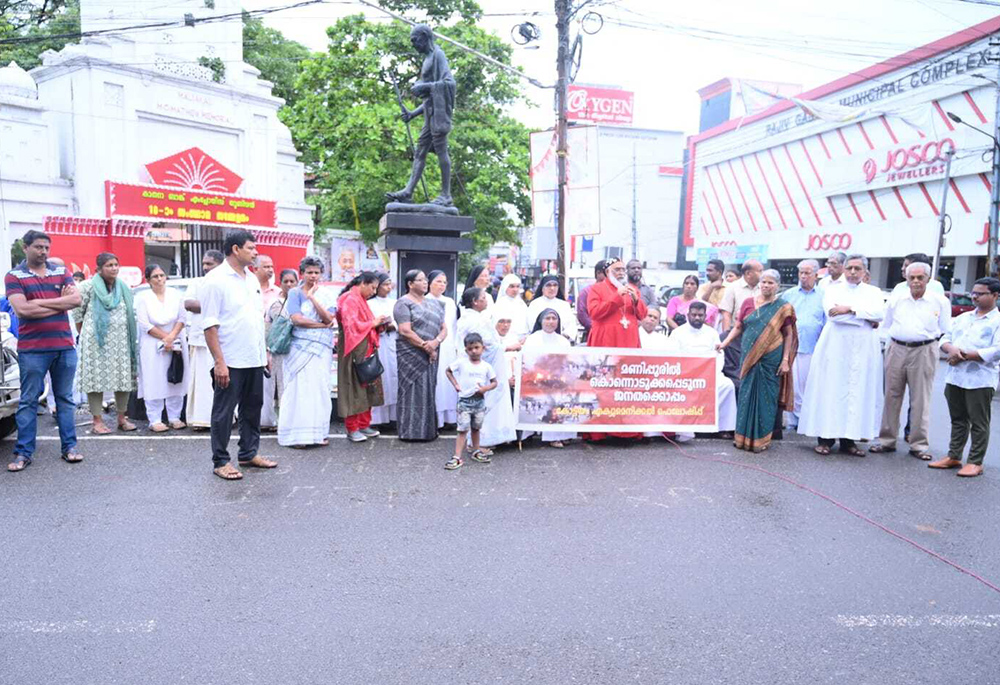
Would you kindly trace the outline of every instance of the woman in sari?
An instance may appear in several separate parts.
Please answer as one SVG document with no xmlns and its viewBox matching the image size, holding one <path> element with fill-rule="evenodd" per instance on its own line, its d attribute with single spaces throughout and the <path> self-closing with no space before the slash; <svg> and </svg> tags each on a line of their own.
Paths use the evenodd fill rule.
<svg viewBox="0 0 1000 685">
<path fill-rule="evenodd" d="M 526 339 L 522 351 L 524 364 L 532 365 L 539 356 L 552 353 L 565 352 L 569 350 L 571 346 L 569 342 L 561 333 L 560 327 L 561 323 L 559 313 L 553 309 L 546 309 L 540 313 L 533 332 Z M 551 431 L 542 431 L 541 440 L 555 448 L 564 448 L 565 442 L 576 436 L 573 432 Z M 522 438 L 526 438 L 534 433 L 526 432 Z"/>
<path fill-rule="evenodd" d="M 378 274 L 366 271 L 354 278 L 344 289 L 337 301 L 336 317 L 339 327 L 337 348 L 338 360 L 338 413 L 344 419 L 349 441 L 360 442 L 380 435 L 379 431 L 371 427 L 372 416 L 371 408 L 383 403 L 382 376 L 363 384 L 357 374 L 355 367 L 373 354 L 377 354 L 378 339 L 378 328 L 386 322 L 387 316 L 374 316 L 367 301 L 374 296 L 378 287 Z"/>
<path fill-rule="evenodd" d="M 115 255 L 105 252 L 96 256 L 97 274 L 80 285 L 81 306 L 72 312 L 79 331 L 79 353 L 78 382 L 80 391 L 86 393 L 93 420 L 92 434 L 107 434 L 113 431 L 103 423 L 103 396 L 105 392 L 114 392 L 118 429 L 122 431 L 135 431 L 137 426 L 126 417 L 130 393 L 137 388 L 138 341 L 136 319 L 131 288 L 118 277 L 119 261 Z"/>
<path fill-rule="evenodd" d="M 690 304 L 696 301 L 704 302 L 706 306 L 705 323 L 714 328 L 718 312 L 718 308 L 707 302 L 698 298 L 697 294 L 700 284 L 698 276 L 692 274 L 685 277 L 683 281 L 681 294 L 673 297 L 668 301 L 666 316 L 666 322 L 669 331 L 674 330 L 684 322 L 675 320 L 678 315 L 686 317 Z"/>
<path fill-rule="evenodd" d="M 455 424 L 457 420 L 457 409 L 458 395 L 445 372 L 456 355 L 455 345 L 450 343 L 438 348 L 438 371 L 435 398 L 438 428 L 442 427 L 446 424 Z M 428 275 L 428 289 L 427 298 L 440 302 L 443 306 L 448 338 L 454 340 L 458 315 L 458 309 L 454 300 L 444 294 L 448 285 L 447 275 L 443 271 L 433 270 Z M 460 350 L 464 353 L 464 347 Z"/>
<path fill-rule="evenodd" d="M 374 316 L 383 318 L 383 323 L 379 328 L 378 354 L 384 370 L 382 377 L 383 401 L 381 405 L 372 407 L 372 425 L 380 425 L 395 422 L 397 417 L 398 380 L 397 371 L 397 327 L 392 318 L 392 312 L 397 298 L 391 297 L 395 285 L 388 274 L 380 273 L 375 297 L 367 301 Z"/>
<path fill-rule="evenodd" d="M 444 308 L 441 302 L 425 297 L 428 287 L 427 277 L 422 271 L 414 269 L 404 274 L 403 285 L 406 293 L 398 299 L 393 309 L 393 318 L 398 325 L 397 354 L 398 398 L 397 407 L 398 436 L 403 440 L 428 441 L 437 438 L 437 414 L 435 404 L 437 373 L 438 349 L 447 336 L 447 329 L 444 322 Z"/>
<path fill-rule="evenodd" d="M 724 349 L 731 341 L 742 333 L 741 378 L 734 444 L 737 448 L 759 453 L 768 448 L 772 439 L 781 435 L 774 435 L 782 410 L 792 405 L 794 392 L 790 367 L 798 346 L 793 305 L 776 298 L 781 276 L 776 270 L 770 269 L 763 272 L 760 281 L 760 294 L 745 301 L 740 309 L 735 325 L 718 349 Z"/>
<path fill-rule="evenodd" d="M 263 403 L 261 415 L 261 429 L 273 433 L 277 430 L 279 408 L 278 403 L 284 390 L 283 361 L 287 354 L 276 354 L 268 350 L 267 354 L 270 361 L 270 377 L 265 377 L 263 384 Z M 289 292 L 299 284 L 298 272 L 293 269 L 283 269 L 279 275 L 280 292 L 276 298 L 265 311 L 265 336 L 269 333 L 272 325 L 280 317 L 288 317 L 286 306 Z"/>
<path fill-rule="evenodd" d="M 458 323 L 454 346 L 461 349 L 459 354 L 465 354 L 464 339 L 470 333 L 477 333 L 482 337 L 484 348 L 482 360 L 490 364 L 496 374 L 499 391 L 487 393 L 485 399 L 486 415 L 480 433 L 480 447 L 488 456 L 494 454 L 489 448 L 516 440 L 515 422 L 512 403 L 509 392 L 510 368 L 505 358 L 505 348 L 490 315 L 486 313 L 489 296 L 487 292 L 476 287 L 465 289 L 462 295 L 463 314 Z M 471 435 L 468 442 L 471 446 Z"/>
<path fill-rule="evenodd" d="M 278 443 L 283 446 L 303 447 L 327 444 L 332 409 L 331 388 L 331 372 L 334 342 L 332 326 L 335 320 L 332 313 L 335 303 L 328 290 L 320 289 L 319 282 L 323 269 L 323 263 L 315 257 L 307 256 L 301 260 L 299 270 L 303 285 L 290 290 L 284 309 L 293 325 L 290 349 L 283 362 L 284 389 L 280 399 L 281 410 L 278 419 Z"/>
</svg>

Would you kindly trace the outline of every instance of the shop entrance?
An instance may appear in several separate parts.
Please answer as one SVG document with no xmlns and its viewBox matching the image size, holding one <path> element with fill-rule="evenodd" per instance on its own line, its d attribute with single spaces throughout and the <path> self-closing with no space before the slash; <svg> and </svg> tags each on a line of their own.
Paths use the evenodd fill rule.
<svg viewBox="0 0 1000 685">
<path fill-rule="evenodd" d="M 145 254 L 146 264 L 158 264 L 168 275 L 186 278 L 193 278 L 201 276 L 201 261 L 205 252 L 213 249 L 221 251 L 223 247 L 224 231 L 217 227 L 192 224 L 155 224 L 147 231 L 145 243 Z"/>
</svg>

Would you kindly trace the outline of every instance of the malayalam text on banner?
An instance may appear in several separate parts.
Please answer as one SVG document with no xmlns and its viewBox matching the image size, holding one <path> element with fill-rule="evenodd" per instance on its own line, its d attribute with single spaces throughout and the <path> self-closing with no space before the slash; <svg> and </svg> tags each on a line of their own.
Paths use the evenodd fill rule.
<svg viewBox="0 0 1000 685">
<path fill-rule="evenodd" d="M 523 357 L 516 390 L 517 428 L 524 430 L 578 432 L 609 432 L 666 431 L 711 432 L 717 431 L 716 354 L 663 355 L 635 349 L 576 347 L 566 351 Z"/>
</svg>

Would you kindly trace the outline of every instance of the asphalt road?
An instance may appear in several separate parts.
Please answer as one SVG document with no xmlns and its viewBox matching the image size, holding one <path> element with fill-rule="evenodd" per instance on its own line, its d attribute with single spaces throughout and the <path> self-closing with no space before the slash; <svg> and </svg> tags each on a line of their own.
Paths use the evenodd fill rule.
<svg viewBox="0 0 1000 685">
<path fill-rule="evenodd" d="M 48 419 L 42 419 L 44 439 L 34 464 L 21 474 L 0 474 L 7 531 L 0 541 L 6 573 L 0 600 L 0 684 L 41 683 L 400 683 L 717 683 L 988 684 L 1000 682 L 1000 592 L 810 493 L 764 473 L 718 462 L 694 461 L 664 443 L 622 448 L 576 444 L 562 451 L 535 446 L 500 453 L 489 466 L 470 462 L 456 473 L 442 470 L 453 443 L 407 444 L 384 438 L 357 446 L 336 438 L 328 449 L 287 451 L 266 437 L 265 452 L 280 458 L 280 468 L 231 483 L 212 477 L 205 436 L 90 438 L 80 443 L 88 457 L 80 466 L 61 463 Z M 968 480 L 929 470 L 905 454 L 818 458 L 804 438 L 793 437 L 763 456 L 739 454 L 723 441 L 698 440 L 683 447 L 690 456 L 759 465 L 811 487 L 999 585 L 1000 464 L 993 453 L 984 477 Z M 6 462 L 12 443 L 3 442 L 0 457 Z"/>
</svg>

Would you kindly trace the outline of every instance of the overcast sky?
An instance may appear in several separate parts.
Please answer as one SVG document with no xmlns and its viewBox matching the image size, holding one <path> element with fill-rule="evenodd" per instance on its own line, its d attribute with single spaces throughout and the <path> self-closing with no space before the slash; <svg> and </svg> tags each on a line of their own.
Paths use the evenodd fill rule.
<svg viewBox="0 0 1000 685">
<path fill-rule="evenodd" d="M 578 82 L 615 85 L 635 92 L 634 126 L 697 133 L 699 99 L 696 90 L 724 77 L 793 83 L 811 88 L 1000 14 L 1000 9 L 957 0 L 772 0 L 753 2 L 742 0 L 621 0 L 596 4 L 593 8 L 605 21 L 596 35 L 585 35 Z M 541 37 L 535 50 L 515 49 L 515 63 L 544 84 L 555 81 L 555 30 L 552 0 L 479 0 L 487 15 L 481 25 L 510 42 L 511 27 L 527 19 L 540 27 Z M 349 2 L 311 6 L 267 16 L 266 23 L 315 50 L 325 50 L 325 28 L 341 16 L 362 11 L 373 17 L 379 13 Z M 552 122 L 552 91 L 526 85 L 526 91 L 536 107 L 519 107 L 512 113 L 533 128 L 548 128 Z M 248 9 L 276 6 L 275 0 L 243 0 Z"/>
</svg>

